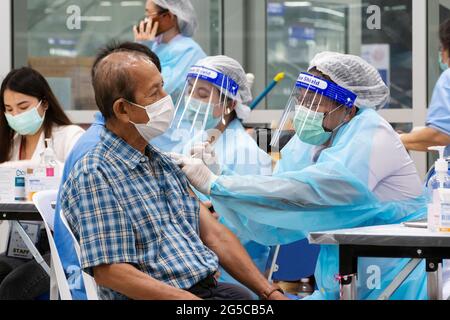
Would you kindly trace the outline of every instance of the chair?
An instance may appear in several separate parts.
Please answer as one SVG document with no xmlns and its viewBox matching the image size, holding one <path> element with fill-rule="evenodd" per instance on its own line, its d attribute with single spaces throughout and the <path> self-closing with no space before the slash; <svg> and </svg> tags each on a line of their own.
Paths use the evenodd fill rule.
<svg viewBox="0 0 450 320">
<path fill-rule="evenodd" d="M 49 242 L 51 254 L 50 286 L 50 300 L 58 300 L 58 291 L 60 300 L 72 300 L 68 282 L 66 278 L 59 254 L 55 244 L 52 232 L 54 228 L 54 219 L 55 211 L 52 206 L 52 203 L 56 201 L 58 193 L 55 189 L 51 191 L 45 191 L 37 193 L 33 195 L 33 201 L 43 220 Z"/>
<path fill-rule="evenodd" d="M 100 300 L 98 296 L 97 289 L 97 285 L 94 278 L 86 273 L 82 272 L 83 281 L 85 286 L 86 294 L 88 300 Z M 71 236 L 74 244 L 76 253 L 80 264 L 81 266 L 81 250 L 80 246 L 71 229 L 63 212 L 61 212 L 60 217 L 63 224 Z"/>
</svg>

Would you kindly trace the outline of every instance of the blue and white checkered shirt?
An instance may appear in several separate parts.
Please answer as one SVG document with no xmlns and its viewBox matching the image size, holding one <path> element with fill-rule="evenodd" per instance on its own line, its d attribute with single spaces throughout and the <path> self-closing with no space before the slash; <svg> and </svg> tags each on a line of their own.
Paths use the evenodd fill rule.
<svg viewBox="0 0 450 320">
<path fill-rule="evenodd" d="M 199 236 L 199 200 L 189 195 L 187 179 L 179 168 L 169 159 L 150 146 L 146 150 L 147 157 L 106 129 L 100 143 L 81 160 L 77 163 L 63 188 L 61 196 L 61 206 L 71 228 L 81 247 L 81 267 L 92 275 L 92 268 L 97 266 L 128 263 L 155 279 L 177 288 L 188 289 L 218 271 L 218 257 L 203 244 Z M 106 288 L 100 288 L 100 298 L 105 299 L 126 299 L 123 295 Z"/>
</svg>

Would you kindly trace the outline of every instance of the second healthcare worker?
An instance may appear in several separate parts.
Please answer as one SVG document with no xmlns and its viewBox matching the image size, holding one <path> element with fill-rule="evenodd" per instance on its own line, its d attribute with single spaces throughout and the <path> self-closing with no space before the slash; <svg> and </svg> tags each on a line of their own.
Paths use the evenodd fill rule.
<svg viewBox="0 0 450 320">
<path fill-rule="evenodd" d="M 272 159 L 268 154 L 259 148 L 255 140 L 246 132 L 242 123 L 250 114 L 250 109 L 247 105 L 252 99 L 250 86 L 243 68 L 236 60 L 226 56 L 212 56 L 198 61 L 190 70 L 186 80 L 185 89 L 177 104 L 176 116 L 169 134 L 152 140 L 152 144 L 167 152 L 176 152 L 186 154 L 198 158 L 205 156 L 204 160 L 216 174 L 231 175 L 244 175 L 248 174 L 263 175 L 272 175 Z M 244 236 L 240 236 L 238 231 L 224 217 L 220 217 L 220 221 L 237 235 L 259 270 L 264 274 L 267 263 L 270 248 L 250 240 Z M 220 281 L 227 283 L 237 283 L 222 267 Z M 209 199 L 203 195 L 199 195 L 201 200 L 208 203 Z M 202 152 L 206 149 L 207 153 Z"/>
<path fill-rule="evenodd" d="M 448 146 L 446 153 L 450 157 L 450 72 L 449 68 L 450 60 L 450 19 L 441 25 L 439 34 L 441 45 L 441 51 L 439 54 L 440 67 L 443 72 L 434 90 L 432 99 L 428 113 L 426 128 L 406 134 L 400 136 L 407 149 L 413 151 L 428 151 L 428 148 L 434 146 Z"/>
<path fill-rule="evenodd" d="M 292 121 L 297 134 L 282 151 L 282 157 L 272 177 L 252 176 L 215 176 L 201 160 L 184 157 L 177 160 L 193 186 L 202 193 L 210 195 L 216 211 L 227 218 L 240 232 L 251 239 L 268 245 L 287 244 L 303 239 L 311 232 L 376 225 L 393 224 L 425 216 L 426 202 L 422 195 L 421 181 L 413 162 L 406 151 L 397 133 L 376 111 L 384 106 L 389 98 L 389 91 L 376 69 L 357 56 L 328 52 L 316 55 L 310 64 L 309 72 L 300 74 L 290 98 L 280 126 L 281 131 Z M 408 261 L 399 259 L 361 259 L 359 266 L 359 299 L 376 299 Z M 338 263 L 338 249 L 334 246 L 322 246 L 315 274 L 318 290 L 311 298 L 332 300 L 339 298 Z M 426 278 L 422 268 L 418 268 L 393 296 L 392 299 L 426 299 Z M 374 268 L 380 271 L 379 285 L 372 289 L 367 280 Z M 278 144 L 277 133 L 274 138 L 273 145 Z"/>
<path fill-rule="evenodd" d="M 197 28 L 198 24 L 196 14 L 190 0 L 147 0 L 146 7 L 146 21 L 142 21 L 139 26 L 134 26 L 134 30 L 135 41 L 148 45 L 158 56 L 161 61 L 162 73 L 165 84 L 165 91 L 172 96 L 173 100 L 177 100 L 183 88 L 187 74 L 190 68 L 199 60 L 207 56 L 202 49 L 192 38 Z"/>
</svg>

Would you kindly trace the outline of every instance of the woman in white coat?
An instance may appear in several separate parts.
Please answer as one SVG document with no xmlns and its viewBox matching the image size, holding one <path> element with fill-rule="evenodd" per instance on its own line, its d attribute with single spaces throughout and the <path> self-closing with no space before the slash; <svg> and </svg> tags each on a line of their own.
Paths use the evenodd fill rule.
<svg viewBox="0 0 450 320">
<path fill-rule="evenodd" d="M 2 83 L 0 93 L 0 165 L 18 161 L 29 161 L 39 163 L 45 147 L 45 140 L 50 139 L 58 162 L 63 163 L 74 145 L 85 131 L 81 128 L 73 125 L 64 112 L 44 77 L 36 71 L 30 68 L 22 68 L 10 72 Z M 0 300 L 32 300 L 46 293 L 49 288 L 49 277 L 34 260 L 29 261 L 0 256 Z M 49 256 L 43 247 L 41 251 L 48 264 Z M 39 243 L 45 245 L 44 240 Z"/>
</svg>

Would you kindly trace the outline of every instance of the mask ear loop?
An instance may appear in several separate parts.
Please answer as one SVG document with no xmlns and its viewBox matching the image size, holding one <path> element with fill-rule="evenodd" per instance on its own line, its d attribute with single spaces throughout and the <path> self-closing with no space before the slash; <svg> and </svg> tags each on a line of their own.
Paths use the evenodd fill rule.
<svg viewBox="0 0 450 320">
<path fill-rule="evenodd" d="M 333 130 L 332 131 L 331 143 L 333 143 L 334 140 L 340 128 L 341 128 L 348 122 L 343 121 L 342 123 Z M 337 108 L 326 114 L 324 118 L 325 118 L 331 114 L 335 112 L 344 106 L 344 104 L 340 104 Z M 344 117 L 344 120 L 346 116 L 349 115 L 352 109 L 349 108 L 349 109 Z M 335 99 L 337 102 L 337 96 L 336 94 Z"/>
<path fill-rule="evenodd" d="M 212 106 L 212 101 L 214 93 L 214 88 L 213 86 L 210 96 L 206 112 L 203 122 L 202 129 L 203 132 L 204 130 L 205 132 L 207 123 Z M 214 110 L 213 111 L 214 113 Z"/>
</svg>

